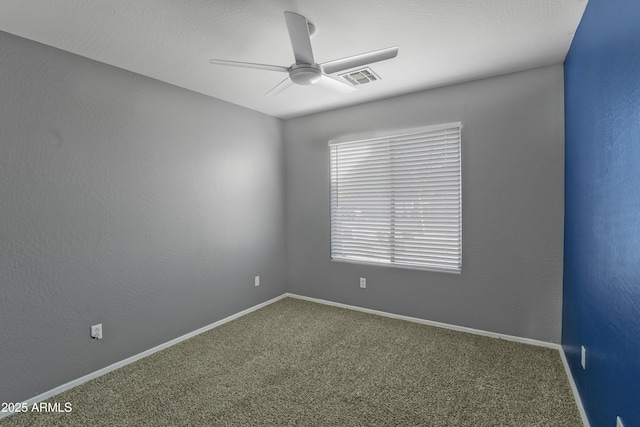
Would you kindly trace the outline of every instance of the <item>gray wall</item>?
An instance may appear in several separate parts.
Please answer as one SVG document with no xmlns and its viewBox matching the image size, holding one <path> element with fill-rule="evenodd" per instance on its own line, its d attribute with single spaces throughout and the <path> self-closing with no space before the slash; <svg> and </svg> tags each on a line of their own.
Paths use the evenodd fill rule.
<svg viewBox="0 0 640 427">
<path fill-rule="evenodd" d="M 285 292 L 285 266 L 282 121 L 257 113 L 0 32 L 0 402 L 14 402 L 34 396 Z M 105 336 L 101 342 L 89 339 L 89 325 L 102 322 Z M 261 275 L 261 286 L 255 289 L 252 276 Z"/>
<path fill-rule="evenodd" d="M 556 343 L 560 342 L 562 293 L 563 186 L 563 67 L 559 65 L 418 93 L 289 120 L 284 122 L 286 194 L 288 290 L 293 293 L 457 325 Z M 328 139 L 350 134 L 458 121 L 463 123 L 463 182 L 463 270 L 461 275 L 330 262 Z M 367 289 L 359 289 L 358 277 L 367 277 Z"/>
</svg>

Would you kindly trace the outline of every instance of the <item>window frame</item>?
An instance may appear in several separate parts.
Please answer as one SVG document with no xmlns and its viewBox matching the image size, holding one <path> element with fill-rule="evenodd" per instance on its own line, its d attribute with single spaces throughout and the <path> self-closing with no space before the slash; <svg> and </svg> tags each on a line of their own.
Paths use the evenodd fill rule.
<svg viewBox="0 0 640 427">
<path fill-rule="evenodd" d="M 463 231 L 462 210 L 462 137 L 463 128 L 461 120 L 447 123 L 388 131 L 363 133 L 331 139 L 328 144 L 329 148 L 329 202 L 330 240 L 329 255 L 331 262 L 337 262 L 417 270 L 462 274 L 463 249 L 462 238 Z M 389 256 L 388 262 L 338 257 L 334 258 L 334 227 L 333 214 L 334 191 L 333 177 L 334 159 L 332 159 L 332 147 L 344 144 L 370 142 L 378 140 L 390 140 L 388 144 L 393 144 L 393 140 L 417 134 L 422 134 L 442 131 L 449 129 L 457 129 L 459 133 L 458 142 L 459 155 L 458 172 L 458 212 L 459 216 L 458 229 L 458 244 L 457 248 L 459 252 L 458 264 L 454 267 L 436 266 L 438 265 L 397 263 L 393 261 L 393 248 Z M 392 249 L 395 245 L 395 241 L 391 236 L 387 244 Z M 394 214 L 390 213 L 389 218 L 390 223 L 394 223 Z M 390 225 L 390 235 L 395 229 Z M 390 182 L 394 181 L 391 176 Z"/>
</svg>

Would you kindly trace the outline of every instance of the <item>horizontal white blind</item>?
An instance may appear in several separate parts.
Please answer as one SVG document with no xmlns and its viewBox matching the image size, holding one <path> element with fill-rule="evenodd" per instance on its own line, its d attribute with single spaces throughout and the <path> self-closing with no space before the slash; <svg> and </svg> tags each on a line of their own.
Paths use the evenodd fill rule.
<svg viewBox="0 0 640 427">
<path fill-rule="evenodd" d="M 461 231 L 461 123 L 455 123 L 445 126 L 427 128 L 395 136 L 337 143 L 330 143 L 331 187 L 331 259 L 338 260 L 450 271 L 461 271 L 462 246 Z"/>
</svg>

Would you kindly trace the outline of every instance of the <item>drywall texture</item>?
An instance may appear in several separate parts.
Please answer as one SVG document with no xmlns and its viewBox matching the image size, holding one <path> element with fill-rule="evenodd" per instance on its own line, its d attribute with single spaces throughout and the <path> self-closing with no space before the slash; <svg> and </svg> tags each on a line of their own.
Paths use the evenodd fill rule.
<svg viewBox="0 0 640 427">
<path fill-rule="evenodd" d="M 413 94 L 289 120 L 284 122 L 286 192 L 288 289 L 294 293 L 441 322 L 556 343 L 560 341 L 563 229 L 563 67 L 559 65 Z M 462 155 L 463 265 L 461 275 L 334 262 L 330 260 L 330 226 L 328 140 L 346 135 L 450 122 L 462 120 Z M 367 289 L 359 289 L 359 277 L 367 277 Z"/>
<path fill-rule="evenodd" d="M 283 293 L 284 289 L 284 222 L 282 122 L 277 119 L 0 32 L 0 321 L 0 402 L 14 402 L 31 397 Z M 98 322 L 103 324 L 104 340 L 96 341 L 89 339 L 89 326 Z M 254 274 L 261 275 L 261 287 L 254 287 Z"/>
<path fill-rule="evenodd" d="M 640 426 L 640 282 L 640 26 L 640 3 L 636 0 L 621 0 L 612 3 L 604 0 L 590 0 L 565 63 L 566 129 L 566 199 L 563 327 L 562 344 L 588 416 L 592 426 L 614 426 L 619 415 L 625 426 Z M 586 371 L 581 368 L 581 345 L 586 347 Z"/>
</svg>

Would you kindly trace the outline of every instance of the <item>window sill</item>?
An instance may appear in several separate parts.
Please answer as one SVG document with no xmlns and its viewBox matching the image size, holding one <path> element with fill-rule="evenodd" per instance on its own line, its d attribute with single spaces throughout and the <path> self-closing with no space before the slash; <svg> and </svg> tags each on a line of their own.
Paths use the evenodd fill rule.
<svg viewBox="0 0 640 427">
<path fill-rule="evenodd" d="M 361 260 L 345 259 L 335 258 L 329 258 L 333 262 L 367 265 L 381 267 L 386 267 L 404 269 L 412 270 L 427 271 L 440 273 L 461 274 L 462 272 L 460 268 L 460 270 L 454 269 L 449 269 L 425 266 L 408 265 L 389 263 L 367 261 Z"/>
</svg>

